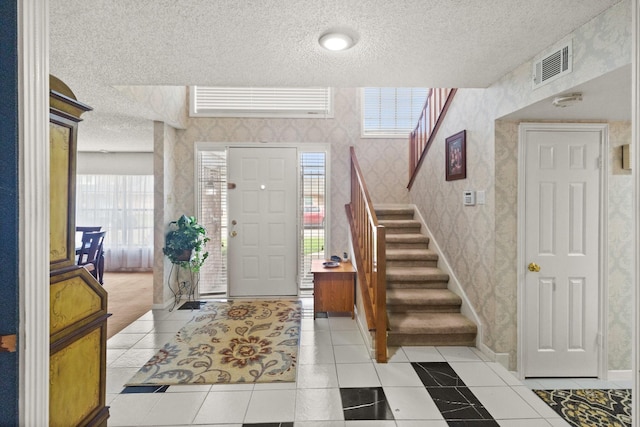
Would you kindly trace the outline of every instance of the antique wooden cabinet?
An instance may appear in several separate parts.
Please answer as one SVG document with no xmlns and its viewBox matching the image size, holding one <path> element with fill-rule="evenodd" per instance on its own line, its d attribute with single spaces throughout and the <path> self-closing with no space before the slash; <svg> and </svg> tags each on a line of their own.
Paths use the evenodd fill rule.
<svg viewBox="0 0 640 427">
<path fill-rule="evenodd" d="M 93 276 L 85 268 L 75 265 L 75 187 L 77 132 L 81 114 L 92 109 L 78 101 L 70 89 L 60 80 L 51 75 L 50 80 L 50 380 L 50 404 L 49 417 L 51 426 L 106 426 L 109 413 L 105 405 L 106 381 L 106 349 L 107 293 Z"/>
</svg>

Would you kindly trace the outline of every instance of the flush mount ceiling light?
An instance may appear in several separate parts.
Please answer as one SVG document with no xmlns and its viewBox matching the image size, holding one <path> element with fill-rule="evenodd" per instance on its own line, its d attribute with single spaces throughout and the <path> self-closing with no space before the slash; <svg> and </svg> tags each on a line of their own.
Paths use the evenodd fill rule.
<svg viewBox="0 0 640 427">
<path fill-rule="evenodd" d="M 321 46 L 328 50 L 335 51 L 340 51 L 348 49 L 353 46 L 354 43 L 352 38 L 345 34 L 341 33 L 328 33 L 320 36 L 319 42 Z"/>
<path fill-rule="evenodd" d="M 569 93 L 571 94 L 566 94 L 555 97 L 552 102 L 554 106 L 562 108 L 572 106 L 582 101 L 582 93 Z"/>
</svg>

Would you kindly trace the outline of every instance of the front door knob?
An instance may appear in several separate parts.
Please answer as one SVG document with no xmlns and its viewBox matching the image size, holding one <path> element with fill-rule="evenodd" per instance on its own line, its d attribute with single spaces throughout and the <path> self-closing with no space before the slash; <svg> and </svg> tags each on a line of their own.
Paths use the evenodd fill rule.
<svg viewBox="0 0 640 427">
<path fill-rule="evenodd" d="M 532 272 L 539 272 L 541 267 L 537 264 L 535 262 L 531 262 L 528 266 L 528 270 Z"/>
</svg>

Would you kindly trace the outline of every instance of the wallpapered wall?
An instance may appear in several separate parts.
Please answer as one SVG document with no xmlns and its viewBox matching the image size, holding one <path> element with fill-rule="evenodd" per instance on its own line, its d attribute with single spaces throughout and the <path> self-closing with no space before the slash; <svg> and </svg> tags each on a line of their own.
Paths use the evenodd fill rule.
<svg viewBox="0 0 640 427">
<path fill-rule="evenodd" d="M 353 88 L 334 89 L 334 118 L 307 119 L 189 118 L 185 130 L 175 130 L 175 139 L 157 124 L 155 130 L 156 166 L 164 164 L 164 189 L 156 189 L 156 208 L 166 213 L 156 220 L 156 254 L 160 254 L 160 260 L 156 255 L 156 262 L 163 263 L 162 248 L 166 224 L 181 214 L 194 215 L 195 210 L 194 175 L 194 146 L 196 142 L 222 142 L 231 144 L 262 141 L 294 143 L 330 143 L 330 160 L 331 245 L 329 254 L 341 254 L 348 249 L 348 227 L 344 206 L 350 199 L 350 176 L 349 147 L 354 146 L 374 203 L 408 203 L 407 177 L 408 139 L 360 139 L 360 90 Z M 161 282 L 155 282 L 154 303 L 160 305 L 166 303 L 171 295 L 162 290 Z M 163 271 L 160 267 L 154 271 Z"/>
<path fill-rule="evenodd" d="M 419 207 L 472 303 L 483 321 L 484 329 L 483 343 L 495 352 L 510 355 L 510 368 L 515 368 L 517 344 L 516 242 L 517 200 L 517 157 L 518 123 L 498 121 L 502 116 L 630 63 L 631 53 L 630 3 L 624 0 L 573 33 L 574 68 L 572 73 L 534 91 L 530 81 L 530 63 L 524 64 L 487 89 L 460 89 L 457 94 L 410 194 L 410 200 Z M 630 178 L 611 169 L 610 173 L 609 232 L 611 250 L 609 256 L 609 370 L 629 369 L 631 365 L 631 283 L 633 263 L 629 257 L 633 252 L 633 243 L 619 235 L 632 227 Z M 444 181 L 444 139 L 463 129 L 467 129 L 467 179 L 449 182 Z M 613 145 L 631 141 L 627 123 L 610 123 L 612 162 L 617 149 Z M 464 189 L 486 190 L 487 204 L 462 209 L 461 194 Z M 623 260 L 610 261 L 612 257 L 624 254 Z"/>
</svg>

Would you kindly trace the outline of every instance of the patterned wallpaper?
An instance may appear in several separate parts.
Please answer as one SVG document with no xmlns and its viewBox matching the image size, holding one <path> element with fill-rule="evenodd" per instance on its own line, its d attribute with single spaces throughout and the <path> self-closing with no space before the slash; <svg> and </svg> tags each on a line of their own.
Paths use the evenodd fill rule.
<svg viewBox="0 0 640 427">
<path fill-rule="evenodd" d="M 460 89 L 438 134 L 430 152 L 410 193 L 410 200 L 419 207 L 482 321 L 484 326 L 484 342 L 493 352 L 510 354 L 510 368 L 515 369 L 517 345 L 516 243 L 517 199 L 517 157 L 518 123 L 499 120 L 502 116 L 613 70 L 630 62 L 630 2 L 623 1 L 573 33 L 574 72 L 534 91 L 530 88 L 530 63 L 524 64 L 487 89 Z M 632 227 L 629 192 L 624 189 L 632 183 L 613 169 L 610 179 L 609 226 L 611 252 L 609 256 L 609 369 L 629 369 L 631 365 L 631 306 L 632 260 L 610 262 L 615 253 L 633 254 L 633 242 L 621 241 L 619 233 Z M 444 181 L 444 138 L 463 129 L 467 130 L 467 180 L 448 182 Z M 463 208 L 460 200 L 463 189 L 486 190 L 486 204 Z M 630 141 L 623 130 L 629 124 L 611 123 L 612 154 L 617 152 L 613 145 L 613 138 Z"/>
<path fill-rule="evenodd" d="M 608 222 L 609 242 L 608 267 L 608 289 L 609 303 L 608 322 L 609 368 L 615 370 L 622 370 L 629 369 L 631 362 L 631 345 L 633 341 L 633 331 L 629 320 L 633 318 L 633 292 L 634 240 L 632 230 L 634 226 L 633 215 L 633 178 L 630 170 L 622 170 L 622 145 L 631 143 L 631 122 L 613 122 L 609 123 L 610 161 Z"/>
</svg>

